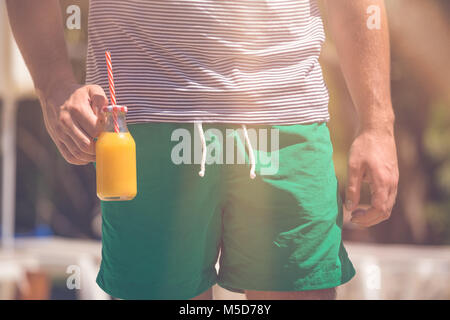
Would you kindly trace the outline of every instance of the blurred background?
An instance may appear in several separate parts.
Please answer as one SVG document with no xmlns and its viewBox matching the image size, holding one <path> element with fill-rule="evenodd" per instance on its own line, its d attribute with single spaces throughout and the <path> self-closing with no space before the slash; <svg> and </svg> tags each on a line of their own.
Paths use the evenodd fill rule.
<svg viewBox="0 0 450 320">
<path fill-rule="evenodd" d="M 392 97 L 396 119 L 395 132 L 398 150 L 400 177 L 397 202 L 390 219 L 372 228 L 362 229 L 345 222 L 343 232 L 344 241 L 357 270 L 357 276 L 338 290 L 338 299 L 450 299 L 450 22 L 450 0 L 386 0 L 390 25 L 392 68 Z M 75 166 L 67 164 L 58 152 L 46 131 L 38 102 L 20 56 L 11 39 L 4 3 L 0 1 L 0 99 L 2 186 L 2 247 L 0 251 L 0 299 L 109 299 L 94 283 L 100 257 L 101 215 L 95 188 L 95 172 L 93 166 Z M 355 112 L 341 72 L 333 40 L 329 36 L 323 48 L 321 61 L 330 93 L 331 129 L 336 171 L 343 193 L 346 180 L 347 155 L 356 127 Z M 67 12 L 69 6 L 75 5 L 80 8 L 80 28 L 70 29 L 63 25 L 74 71 L 80 82 L 84 82 L 87 36 L 88 0 L 76 1 L 61 0 L 61 11 L 66 20 L 74 11 Z M 244 298 L 219 288 L 215 288 L 216 298 Z M 77 285 L 78 273 L 81 269 L 81 288 L 72 288 L 69 283 Z M 369 192 L 365 189 L 362 199 L 368 204 Z M 13 224 L 15 232 L 12 239 L 8 226 Z M 14 222 L 9 217 L 8 212 L 15 212 Z"/>
</svg>

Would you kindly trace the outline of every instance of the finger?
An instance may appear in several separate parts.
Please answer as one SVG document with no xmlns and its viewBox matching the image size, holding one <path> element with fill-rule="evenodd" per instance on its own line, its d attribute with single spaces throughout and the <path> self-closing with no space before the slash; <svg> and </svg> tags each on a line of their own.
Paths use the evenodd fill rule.
<svg viewBox="0 0 450 320">
<path fill-rule="evenodd" d="M 352 222 L 361 226 L 368 227 L 376 224 L 380 222 L 389 218 L 390 213 L 388 209 L 388 191 L 386 187 L 380 188 L 374 191 L 371 198 L 371 207 L 366 210 L 359 210 L 353 213 L 351 220 Z"/>
<path fill-rule="evenodd" d="M 370 227 L 379 223 L 384 220 L 386 219 L 384 218 L 383 217 L 383 213 L 379 210 L 371 207 L 371 208 L 365 210 L 359 209 L 352 213 L 352 215 L 351 222 L 352 222 L 362 227 Z"/>
<path fill-rule="evenodd" d="M 99 114 L 102 108 L 103 107 L 108 105 L 108 100 L 104 91 L 100 86 L 96 85 L 89 85 L 88 88 L 88 92 L 91 105 L 93 112 L 97 115 Z"/>
<path fill-rule="evenodd" d="M 92 139 L 98 136 L 103 129 L 104 123 L 104 119 L 103 115 L 100 111 L 103 106 L 107 105 L 107 99 L 102 88 L 96 85 L 89 85 L 84 88 L 86 89 L 81 96 L 77 96 L 76 100 L 71 102 L 72 106 L 70 109 L 73 116 L 80 129 L 86 133 Z"/>
<path fill-rule="evenodd" d="M 68 132 L 67 132 L 74 142 L 75 142 L 79 149 L 85 153 L 92 155 L 95 155 L 95 145 L 93 140 L 87 133 L 80 129 L 77 123 L 72 122 Z"/>
<path fill-rule="evenodd" d="M 91 139 L 92 139 L 98 136 L 102 130 L 102 121 L 95 115 L 90 106 L 82 106 L 75 109 L 72 113 L 73 118 L 79 129 L 87 135 Z"/>
<path fill-rule="evenodd" d="M 390 190 L 388 200 L 388 208 L 389 214 L 391 213 L 396 201 L 397 193 L 397 186 L 396 184 L 390 188 Z"/>
<path fill-rule="evenodd" d="M 60 134 L 60 141 L 64 144 L 75 159 L 78 160 L 86 162 L 90 162 L 95 161 L 95 156 L 91 154 L 86 153 L 79 149 L 74 140 L 67 134 L 63 133 L 64 134 Z"/>
<path fill-rule="evenodd" d="M 60 120 L 63 126 L 64 126 L 64 130 L 69 137 L 73 140 L 78 148 L 83 152 L 88 154 L 95 155 L 95 148 L 94 144 L 93 139 L 88 136 L 88 134 L 81 130 L 77 123 L 75 123 L 70 113 L 66 112 L 62 112 L 60 116 Z"/>
<path fill-rule="evenodd" d="M 96 85 L 91 85 L 93 86 L 89 86 L 89 94 L 91 106 L 93 111 L 96 116 L 94 128 L 94 137 L 97 137 L 103 130 L 106 120 L 103 111 L 102 113 L 102 108 L 108 105 L 108 100 L 104 91 L 100 86 Z"/>
<path fill-rule="evenodd" d="M 352 211 L 358 206 L 360 198 L 360 194 L 363 172 L 361 165 L 359 163 L 355 163 L 349 162 L 348 169 L 348 184 L 346 190 L 346 197 L 345 206 L 348 211 Z"/>
</svg>

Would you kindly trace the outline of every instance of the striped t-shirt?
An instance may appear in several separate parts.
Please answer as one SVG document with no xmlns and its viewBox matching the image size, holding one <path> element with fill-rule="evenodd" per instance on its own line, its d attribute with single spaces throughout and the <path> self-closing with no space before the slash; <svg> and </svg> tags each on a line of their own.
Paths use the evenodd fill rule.
<svg viewBox="0 0 450 320">
<path fill-rule="evenodd" d="M 87 74 L 86 82 L 100 84 L 109 96 L 105 53 L 106 49 L 111 52 L 117 103 L 128 106 L 128 119 L 129 123 L 150 122 L 196 122 L 290 124 L 328 121 L 328 94 L 318 59 L 325 36 L 322 22 L 316 0 L 144 0 L 122 1 L 90 0 L 88 33 Z"/>
</svg>

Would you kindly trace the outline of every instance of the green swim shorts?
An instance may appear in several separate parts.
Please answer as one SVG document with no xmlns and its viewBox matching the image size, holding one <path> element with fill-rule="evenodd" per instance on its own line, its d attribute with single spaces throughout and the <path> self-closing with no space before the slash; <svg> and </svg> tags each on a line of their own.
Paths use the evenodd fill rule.
<svg viewBox="0 0 450 320">
<path fill-rule="evenodd" d="M 138 193 L 134 201 L 102 202 L 102 260 L 97 282 L 103 290 L 114 297 L 124 299 L 191 299 L 217 283 L 227 289 L 242 292 L 246 290 L 277 291 L 303 291 L 336 287 L 350 280 L 356 274 L 341 240 L 342 212 L 332 158 L 332 148 L 327 123 L 300 125 L 272 126 L 264 125 L 248 126 L 249 145 L 239 125 L 221 124 L 203 124 L 207 147 L 206 171 L 204 177 L 199 176 L 202 148 L 200 133 L 192 124 L 161 123 L 129 124 L 129 129 L 135 140 L 137 153 Z M 250 179 L 250 148 L 254 156 L 256 178 Z M 215 268 L 220 252 L 219 273 Z"/>
</svg>

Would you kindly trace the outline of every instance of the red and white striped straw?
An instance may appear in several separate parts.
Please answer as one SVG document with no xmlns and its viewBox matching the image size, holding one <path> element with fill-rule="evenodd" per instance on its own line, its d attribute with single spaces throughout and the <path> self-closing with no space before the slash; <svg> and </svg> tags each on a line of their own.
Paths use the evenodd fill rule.
<svg viewBox="0 0 450 320">
<path fill-rule="evenodd" d="M 110 96 L 112 105 L 117 105 L 116 98 L 112 68 L 111 52 L 107 51 L 106 50 L 105 55 L 106 59 L 108 76 L 109 86 Z M 114 129 L 117 134 L 119 132 L 119 128 L 117 116 L 117 112 L 114 108 L 112 112 L 113 115 Z"/>
</svg>

